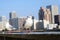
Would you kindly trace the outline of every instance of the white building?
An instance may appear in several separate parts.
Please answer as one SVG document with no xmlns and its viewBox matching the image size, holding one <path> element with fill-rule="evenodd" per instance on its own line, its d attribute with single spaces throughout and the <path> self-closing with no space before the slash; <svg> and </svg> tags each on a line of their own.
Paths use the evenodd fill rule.
<svg viewBox="0 0 60 40">
<path fill-rule="evenodd" d="M 43 22 L 44 29 L 47 29 L 47 25 L 49 24 L 49 21 L 45 20 L 41 21 Z"/>
<path fill-rule="evenodd" d="M 0 30 L 4 30 L 6 26 L 5 27 L 7 20 L 5 16 L 0 16 Z"/>
<path fill-rule="evenodd" d="M 52 30 L 57 28 L 57 24 L 48 24 L 46 29 L 48 30 Z"/>
</svg>

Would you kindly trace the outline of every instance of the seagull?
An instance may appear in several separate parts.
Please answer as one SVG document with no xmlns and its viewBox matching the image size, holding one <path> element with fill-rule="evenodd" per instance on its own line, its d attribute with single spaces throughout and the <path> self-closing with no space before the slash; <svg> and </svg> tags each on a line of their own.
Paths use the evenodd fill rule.
<svg viewBox="0 0 60 40">
<path fill-rule="evenodd" d="M 14 27 L 10 25 L 8 21 L 6 24 L 6 29 L 9 30 L 15 30 L 15 28 L 12 28 Z"/>
<path fill-rule="evenodd" d="M 23 22 L 23 27 L 26 29 L 28 29 L 32 27 L 33 23 L 33 21 L 32 16 L 28 16 L 28 17 L 24 23 Z"/>
</svg>

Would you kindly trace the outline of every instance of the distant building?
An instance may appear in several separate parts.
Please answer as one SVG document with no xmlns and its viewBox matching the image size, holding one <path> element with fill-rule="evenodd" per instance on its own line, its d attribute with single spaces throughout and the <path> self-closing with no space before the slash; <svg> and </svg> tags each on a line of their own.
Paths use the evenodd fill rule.
<svg viewBox="0 0 60 40">
<path fill-rule="evenodd" d="M 16 21 L 17 23 L 16 19 L 17 21 L 16 13 L 17 12 L 13 11 L 9 13 L 9 24 L 13 26 L 18 27 L 15 25 L 17 25 Z M 14 23 L 13 24 L 13 22 L 14 22 Z"/>
<path fill-rule="evenodd" d="M 12 19 L 16 18 L 16 13 L 17 12 L 13 11 L 9 13 L 9 24 L 12 25 Z"/>
<path fill-rule="evenodd" d="M 48 24 L 52 23 L 51 22 L 51 15 L 50 10 L 42 7 L 40 7 L 39 14 L 38 13 L 39 17 L 39 20 L 43 21 L 41 23 L 41 25 L 44 25 L 42 26 L 40 26 L 44 29 L 46 29 Z"/>
<path fill-rule="evenodd" d="M 11 24 L 14 28 L 19 29 L 23 29 L 23 24 L 26 19 L 26 18 L 23 17 L 19 18 L 18 17 L 16 18 L 11 19 Z"/>
<path fill-rule="evenodd" d="M 38 13 L 39 17 L 39 20 L 45 20 L 50 22 L 48 23 L 51 23 L 51 19 L 50 10 L 42 7 L 40 7 L 39 14 Z"/>
<path fill-rule="evenodd" d="M 0 30 L 4 30 L 6 26 L 5 27 L 7 20 L 5 16 L 0 16 Z"/>
<path fill-rule="evenodd" d="M 55 20 L 55 23 L 59 25 L 60 25 L 60 15 L 56 15 L 54 16 Z"/>
<path fill-rule="evenodd" d="M 34 20 L 34 25 L 33 30 L 40 30 L 44 28 L 43 25 L 43 23 L 41 19 L 40 21 L 35 19 Z"/>
<path fill-rule="evenodd" d="M 10 19 L 10 21 L 9 21 L 11 26 L 12 26 L 17 29 L 18 29 L 18 18 L 12 18 L 14 19 Z"/>
<path fill-rule="evenodd" d="M 9 13 L 9 19 L 17 18 L 16 17 L 16 13 L 17 12 L 13 11 Z"/>
<path fill-rule="evenodd" d="M 55 22 L 54 18 L 54 15 L 57 15 L 58 13 L 58 7 L 54 5 L 48 5 L 46 8 L 50 9 L 51 15 L 51 23 L 55 23 L 54 20 Z"/>
<path fill-rule="evenodd" d="M 26 17 L 21 17 L 17 19 L 19 20 L 18 21 L 19 29 L 22 30 L 24 29 L 23 25 L 26 20 Z"/>
</svg>

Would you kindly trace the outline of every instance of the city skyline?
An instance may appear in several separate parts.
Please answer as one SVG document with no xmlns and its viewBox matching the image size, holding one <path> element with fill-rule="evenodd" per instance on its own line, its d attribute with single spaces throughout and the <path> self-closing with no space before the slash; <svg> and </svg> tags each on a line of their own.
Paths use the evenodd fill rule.
<svg viewBox="0 0 60 40">
<path fill-rule="evenodd" d="M 0 16 L 7 16 L 5 17 L 9 18 L 9 13 L 12 11 L 16 11 L 17 16 L 19 17 L 24 16 L 28 16 L 32 15 L 33 16 L 37 19 L 38 19 L 38 11 L 42 5 L 43 6 L 46 7 L 48 5 L 57 5 L 59 8 L 59 0 L 48 0 L 50 1 L 44 0 L 18 0 L 20 1 L 14 0 L 8 0 L 10 1 L 6 0 L 4 1 L 2 0 L 0 2 L 1 7 L 0 5 L 0 11 L 1 15 Z M 59 11 L 60 11 L 60 10 L 59 9 Z"/>
</svg>

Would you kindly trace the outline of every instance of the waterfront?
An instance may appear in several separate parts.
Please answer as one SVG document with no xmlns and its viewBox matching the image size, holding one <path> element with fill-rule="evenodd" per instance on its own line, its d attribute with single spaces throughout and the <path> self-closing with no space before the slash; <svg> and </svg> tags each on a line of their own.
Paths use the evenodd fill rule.
<svg viewBox="0 0 60 40">
<path fill-rule="evenodd" d="M 10 39 L 13 40 L 14 39 L 15 40 L 20 39 L 18 40 L 23 39 L 26 40 L 24 39 L 30 40 L 28 39 L 33 40 L 45 40 L 43 39 L 50 40 L 48 39 L 52 40 L 56 40 L 60 39 L 60 32 L 35 32 L 25 33 L 20 32 L 16 33 L 10 33 L 0 34 L 0 40 L 2 36 L 2 40 L 4 38 L 8 40 Z"/>
<path fill-rule="evenodd" d="M 60 32 L 58 31 L 56 32 L 1 32 L 0 34 L 60 34 Z"/>
</svg>

